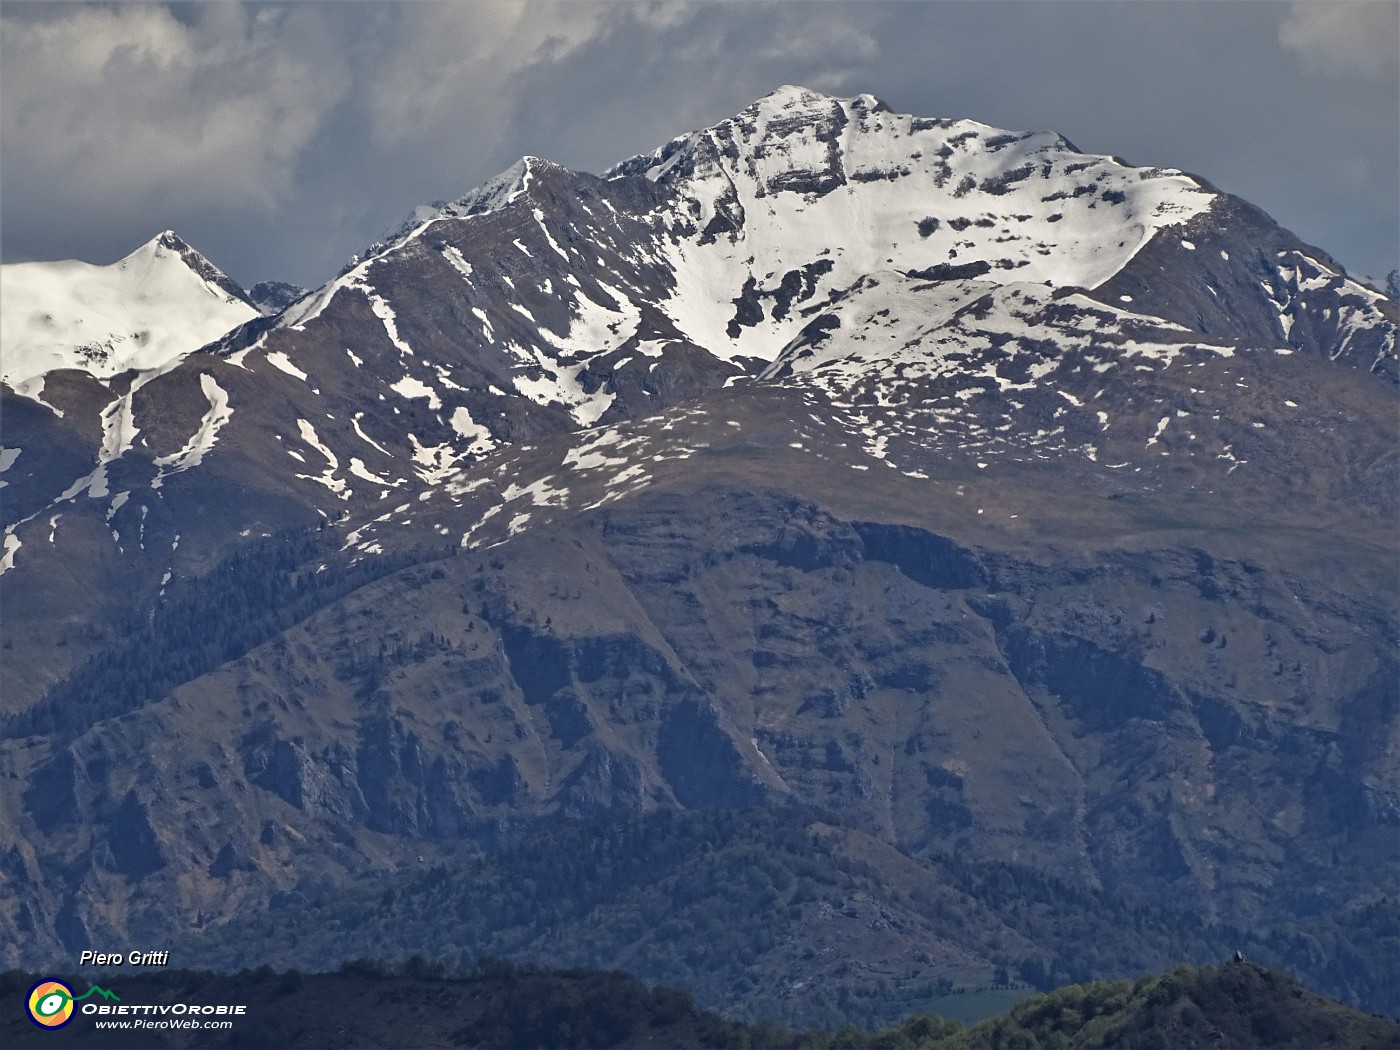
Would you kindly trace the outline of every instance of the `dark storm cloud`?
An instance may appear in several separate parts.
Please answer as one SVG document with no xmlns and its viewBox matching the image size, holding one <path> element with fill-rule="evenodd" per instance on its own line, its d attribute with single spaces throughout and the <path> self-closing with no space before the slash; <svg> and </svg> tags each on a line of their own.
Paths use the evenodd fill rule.
<svg viewBox="0 0 1400 1050">
<path fill-rule="evenodd" d="M 1393 3 L 584 3 L 478 3 L 120 6 L 8 4 L 4 8 L 0 217 L 5 260 L 72 256 L 108 262 L 167 226 L 177 229 L 244 284 L 270 277 L 317 284 L 421 202 L 457 196 L 527 152 L 592 171 L 730 114 L 783 82 L 839 93 L 874 92 L 902 111 L 966 117 L 1013 129 L 1055 129 L 1089 150 L 1192 171 L 1255 202 L 1358 273 L 1378 276 L 1396 265 L 1400 90 L 1394 45 L 1400 18 Z"/>
</svg>

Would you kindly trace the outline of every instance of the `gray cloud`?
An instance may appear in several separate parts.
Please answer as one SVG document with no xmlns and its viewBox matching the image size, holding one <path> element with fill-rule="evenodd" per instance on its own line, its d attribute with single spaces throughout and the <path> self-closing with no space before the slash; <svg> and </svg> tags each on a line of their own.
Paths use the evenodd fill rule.
<svg viewBox="0 0 1400 1050">
<path fill-rule="evenodd" d="M 527 152 L 591 171 L 727 116 L 783 82 L 845 94 L 871 90 L 904 111 L 973 118 L 1015 130 L 1054 128 L 1088 149 L 1192 170 L 1249 199 L 1362 274 L 1378 275 L 1399 264 L 1396 225 L 1400 106 L 1394 50 L 1378 55 L 1395 4 L 1265 3 L 675 3 L 516 0 L 490 3 L 216 4 L 169 7 L 5 4 L 0 29 L 0 245 L 7 260 L 65 256 L 110 261 L 166 226 L 174 227 L 243 283 L 275 277 L 317 284 L 422 201 L 458 196 Z"/>
<path fill-rule="evenodd" d="M 498 136 L 508 103 L 502 88 L 523 68 L 557 61 L 599 34 L 604 12 L 597 5 L 578 3 L 530 3 L 502 0 L 489 4 L 409 4 L 399 12 L 374 76 L 366 81 L 364 99 L 374 143 L 382 149 L 395 150 L 425 146 L 445 130 L 453 127 L 477 136 Z"/>
<path fill-rule="evenodd" d="M 202 6 L 193 24 L 178 20 L 165 8 L 143 6 L 92 7 L 67 5 L 44 9 L 42 18 L 3 21 L 3 135 L 7 161 L 6 176 L 54 201 L 86 201 L 99 195 L 111 209 L 147 208 L 157 199 L 176 208 L 215 203 L 271 210 L 290 193 L 298 160 L 327 113 L 345 94 L 350 82 L 344 59 L 331 47 L 324 46 L 314 17 L 304 8 L 265 8 L 252 12 L 235 4 Z"/>
<path fill-rule="evenodd" d="M 1293 52 L 1309 67 L 1330 76 L 1381 81 L 1393 80 L 1400 57 L 1400 6 L 1385 0 L 1295 0 L 1280 28 L 1279 38 L 1284 47 Z"/>
<path fill-rule="evenodd" d="M 891 5 L 859 4 L 860 18 L 839 4 L 709 4 L 686 5 L 685 15 L 661 24 L 649 21 L 616 22 L 606 35 L 587 42 L 548 67 L 523 70 L 511 83 L 512 108 L 505 138 L 507 154 L 538 153 L 573 167 L 595 171 L 663 143 L 677 135 L 722 120 L 783 83 L 799 83 L 815 89 L 848 94 L 869 90 L 869 69 L 880 64 L 879 32 Z"/>
</svg>

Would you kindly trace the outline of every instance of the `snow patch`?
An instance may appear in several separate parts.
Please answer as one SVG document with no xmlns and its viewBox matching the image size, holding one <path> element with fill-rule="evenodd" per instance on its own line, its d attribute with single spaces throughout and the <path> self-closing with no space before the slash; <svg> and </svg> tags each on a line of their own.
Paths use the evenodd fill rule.
<svg viewBox="0 0 1400 1050">
<path fill-rule="evenodd" d="M 285 373 L 303 381 L 307 381 L 308 375 L 293 364 L 286 354 L 280 351 L 274 351 L 266 354 L 266 360 L 275 367 Z"/>
<path fill-rule="evenodd" d="M 6 530 L 3 541 L 3 552 L 0 556 L 0 576 L 14 567 L 16 554 L 21 546 L 21 542 L 14 532 L 14 526 L 10 526 Z"/>
<path fill-rule="evenodd" d="M 429 411 L 441 408 L 441 402 L 436 391 L 415 377 L 407 376 L 390 385 L 390 389 L 407 399 L 427 398 Z"/>
<path fill-rule="evenodd" d="M 485 426 L 475 422 L 467 408 L 459 406 L 454 409 L 449 423 L 457 433 L 471 442 L 468 451 L 474 453 L 489 451 L 495 444 L 490 432 Z"/>
<path fill-rule="evenodd" d="M 360 421 L 364 414 L 363 412 L 357 412 L 352 419 L 352 426 L 357 436 L 387 457 L 394 458 L 390 452 L 367 435 L 362 428 Z"/>
<path fill-rule="evenodd" d="M 453 245 L 446 245 L 442 251 L 443 256 L 459 273 L 465 279 L 471 279 L 473 272 L 473 267 L 464 257 L 459 249 Z"/>
</svg>

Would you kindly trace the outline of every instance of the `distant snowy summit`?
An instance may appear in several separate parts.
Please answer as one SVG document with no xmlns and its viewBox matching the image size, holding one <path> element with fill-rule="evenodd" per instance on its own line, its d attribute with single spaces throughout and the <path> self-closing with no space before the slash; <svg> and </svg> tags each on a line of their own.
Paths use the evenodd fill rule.
<svg viewBox="0 0 1400 1050">
<path fill-rule="evenodd" d="M 76 368 L 105 379 L 131 369 L 147 370 L 165 367 L 260 313 L 245 291 L 172 231 L 164 231 L 116 263 L 103 266 L 74 260 L 9 264 L 0 267 L 0 378 L 17 389 L 57 369 Z"/>
</svg>

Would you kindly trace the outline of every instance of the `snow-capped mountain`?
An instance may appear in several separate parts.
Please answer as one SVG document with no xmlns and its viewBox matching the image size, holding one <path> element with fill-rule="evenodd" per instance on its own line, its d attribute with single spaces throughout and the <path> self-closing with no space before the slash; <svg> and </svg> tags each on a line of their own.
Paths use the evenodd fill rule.
<svg viewBox="0 0 1400 1050">
<path fill-rule="evenodd" d="M 0 342 L 4 345 L 0 378 L 15 389 L 41 389 L 36 380 L 57 369 L 79 369 L 103 380 L 131 369 L 144 371 L 166 367 L 259 313 L 242 289 L 172 231 L 165 231 L 117 262 L 105 266 L 76 261 L 20 263 L 0 266 Z"/>
<path fill-rule="evenodd" d="M 315 860 L 330 882 L 381 870 L 409 838 L 413 857 L 491 824 L 602 807 L 739 806 L 790 797 L 848 810 L 889 843 L 1039 864 L 1059 878 L 1252 922 L 1290 892 L 1340 908 L 1361 899 L 1373 850 L 1398 810 L 1391 711 L 1394 620 L 1375 555 L 1394 539 L 1397 306 L 1249 205 L 1192 175 L 1080 152 L 1061 137 L 893 113 L 879 101 L 783 88 L 730 119 L 591 176 L 531 156 L 455 203 L 424 209 L 320 288 L 221 329 L 185 357 L 58 371 L 5 390 L 3 575 L 9 637 L 0 754 L 22 773 L 0 800 L 22 814 L 23 847 L 0 836 L 0 872 L 44 934 L 170 930 L 196 914 L 213 923 Z M 131 832 L 112 846 L 65 823 L 71 811 Z M 1298 848 L 1313 867 L 1293 871 L 1278 859 Z M 1237 803 L 1263 783 L 1267 801 Z"/>
<path fill-rule="evenodd" d="M 271 368 L 320 390 L 356 368 L 356 394 L 376 391 L 329 437 L 309 410 L 269 453 L 323 464 L 305 475 L 342 504 L 370 497 L 388 508 L 420 484 L 436 489 L 468 465 L 522 439 L 644 418 L 722 385 L 778 385 L 811 390 L 881 460 L 898 445 L 1007 451 L 1043 456 L 1066 452 L 1140 472 L 1139 451 L 1158 459 L 1170 422 L 1102 401 L 1106 377 L 1159 372 L 1183 355 L 1219 364 L 1240 351 L 1322 354 L 1371 372 L 1395 376 L 1395 304 L 1345 276 L 1325 254 L 1301 244 L 1254 208 L 1178 171 L 1133 168 L 1115 158 L 1081 154 L 1060 136 L 1012 134 L 971 122 L 898 116 L 869 96 L 845 100 L 785 87 L 730 120 L 619 165 L 598 179 L 530 157 L 459 201 L 417 213 L 401 232 L 267 326 L 258 323 L 225 343 L 229 362 L 261 374 Z M 1219 433 L 1182 438 L 1210 445 L 1202 459 L 1229 471 L 1259 435 L 1234 433 L 1228 415 Z"/>
<path fill-rule="evenodd" d="M 1010 134 L 975 122 L 896 115 L 872 96 L 838 99 L 787 86 L 713 128 L 691 134 L 594 178 L 531 157 L 452 205 L 420 210 L 398 235 L 313 294 L 281 289 L 284 314 L 246 325 L 221 342 L 227 363 L 284 387 L 303 408 L 260 438 L 262 458 L 283 459 L 295 480 L 314 481 L 339 502 L 440 481 L 500 446 L 535 435 L 643 417 L 720 385 L 751 380 L 820 386 L 841 404 L 857 388 L 908 404 L 913 386 L 933 383 L 913 432 L 927 441 L 954 430 L 970 395 L 988 383 L 1007 396 L 1056 388 L 1083 402 L 1074 379 L 1038 380 L 1088 363 L 1093 369 L 1156 368 L 1188 349 L 1218 357 L 1240 348 L 1320 352 L 1372 371 L 1395 375 L 1394 306 L 1246 205 L 1179 171 L 1134 168 L 1112 157 L 1085 155 L 1056 134 Z M 178 296 L 154 297 L 156 273 L 208 310 L 178 333 L 57 342 L 38 341 L 44 316 L 75 331 L 93 331 L 93 316 L 46 309 L 17 282 L 54 273 L 34 263 L 7 278 L 7 325 L 25 324 L 5 369 L 17 381 L 61 361 L 105 378 L 132 366 L 145 370 L 124 400 L 195 342 L 214 339 L 253 310 L 221 276 L 182 244 L 165 234 L 111 269 L 77 268 L 130 312 L 137 283 L 168 317 L 191 318 Z M 354 404 L 351 427 L 342 420 L 323 441 L 316 419 L 323 385 Z M 123 410 L 106 410 L 97 460 L 118 457 Z M 194 435 L 156 449 L 143 436 L 151 460 L 180 454 Z M 140 328 L 126 318 L 102 321 L 103 331 Z M 1069 402 L 1063 410 L 1093 420 L 1102 412 Z M 295 464 L 320 459 L 325 469 L 302 473 Z"/>
</svg>

